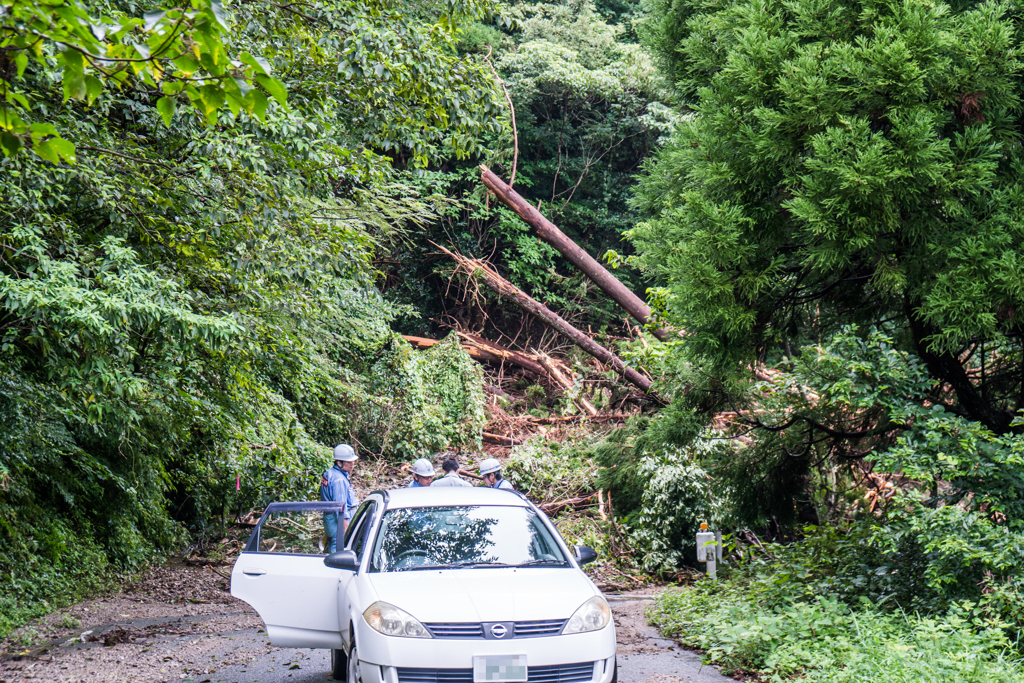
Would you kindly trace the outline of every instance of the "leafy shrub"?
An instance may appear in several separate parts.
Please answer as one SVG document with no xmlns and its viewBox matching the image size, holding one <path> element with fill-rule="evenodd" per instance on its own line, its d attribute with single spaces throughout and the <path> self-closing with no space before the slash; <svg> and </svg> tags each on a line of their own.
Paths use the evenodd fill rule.
<svg viewBox="0 0 1024 683">
<path fill-rule="evenodd" d="M 595 490 L 597 467 L 587 456 L 586 445 L 569 440 L 562 442 L 550 441 L 536 437 L 524 444 L 514 447 L 503 469 L 503 475 L 534 500 L 548 502 L 583 494 Z"/>
<path fill-rule="evenodd" d="M 783 600 L 773 605 L 757 601 L 742 582 L 701 582 L 689 589 L 665 592 L 656 602 L 651 615 L 663 632 L 706 652 L 709 659 L 728 672 L 755 672 L 769 681 L 800 680 L 828 683 L 873 681 L 926 683 L 954 681 L 977 682 L 1022 680 L 1024 664 L 1012 651 L 1000 622 L 992 620 L 977 628 L 973 603 L 955 603 L 946 614 L 926 617 L 884 613 L 865 600 L 855 611 L 840 601 L 822 596 L 806 601 Z"/>
<path fill-rule="evenodd" d="M 462 348 L 453 332 L 438 344 L 423 353 L 416 352 L 399 335 L 392 335 L 380 350 L 376 361 L 370 368 L 365 390 L 353 402 L 350 423 L 358 443 L 374 452 L 410 459 L 452 446 L 478 445 L 485 417 L 481 369 Z"/>
<path fill-rule="evenodd" d="M 725 494 L 696 462 L 693 456 L 677 448 L 668 447 L 656 454 L 645 457 L 638 468 L 638 475 L 646 483 L 642 498 L 642 506 L 635 523 L 634 539 L 645 552 L 642 562 L 643 568 L 652 571 L 669 571 L 675 568 L 696 563 L 695 536 L 702 521 L 717 529 L 726 518 Z M 706 448 L 719 448 L 720 442 L 702 442 Z"/>
</svg>

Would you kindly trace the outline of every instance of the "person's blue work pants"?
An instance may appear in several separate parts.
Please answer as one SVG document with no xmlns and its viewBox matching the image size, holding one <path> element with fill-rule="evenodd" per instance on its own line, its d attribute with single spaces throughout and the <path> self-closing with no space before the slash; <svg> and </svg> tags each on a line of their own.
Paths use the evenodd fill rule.
<svg viewBox="0 0 1024 683">
<path fill-rule="evenodd" d="M 339 513 L 324 513 L 324 528 L 327 541 L 325 550 L 327 555 L 336 552 L 337 545 L 338 521 Z"/>
</svg>

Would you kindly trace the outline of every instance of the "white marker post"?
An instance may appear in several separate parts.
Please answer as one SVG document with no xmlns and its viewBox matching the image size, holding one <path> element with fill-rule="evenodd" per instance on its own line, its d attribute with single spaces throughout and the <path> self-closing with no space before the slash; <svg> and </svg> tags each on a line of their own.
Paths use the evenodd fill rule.
<svg viewBox="0 0 1024 683">
<path fill-rule="evenodd" d="M 706 572 L 713 580 L 717 580 L 716 573 L 717 561 L 721 556 L 721 547 L 716 534 L 708 531 L 708 524 L 702 522 L 700 526 L 701 531 L 696 534 L 697 552 L 697 561 L 706 563 Z"/>
</svg>

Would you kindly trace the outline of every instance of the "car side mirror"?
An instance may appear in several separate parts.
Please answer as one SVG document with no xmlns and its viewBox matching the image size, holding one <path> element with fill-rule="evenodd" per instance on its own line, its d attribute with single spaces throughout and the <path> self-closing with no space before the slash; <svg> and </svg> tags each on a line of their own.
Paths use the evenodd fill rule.
<svg viewBox="0 0 1024 683">
<path fill-rule="evenodd" d="M 353 550 L 341 550 L 330 554 L 324 558 L 324 564 L 329 567 L 352 571 L 358 570 L 359 560 L 356 554 Z"/>
<path fill-rule="evenodd" d="M 590 547 L 579 545 L 574 546 L 576 560 L 581 565 L 583 565 L 593 561 L 597 558 L 597 553 Z"/>
</svg>

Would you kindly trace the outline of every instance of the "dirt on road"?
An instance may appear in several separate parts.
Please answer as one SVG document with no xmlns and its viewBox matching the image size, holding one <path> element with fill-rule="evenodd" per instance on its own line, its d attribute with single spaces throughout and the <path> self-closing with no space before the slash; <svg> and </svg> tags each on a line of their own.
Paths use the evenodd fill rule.
<svg viewBox="0 0 1024 683">
<path fill-rule="evenodd" d="M 328 660 L 327 651 L 279 649 L 269 645 L 261 618 L 246 604 L 229 596 L 226 566 L 214 569 L 180 565 L 155 569 L 142 580 L 116 595 L 80 603 L 31 623 L 0 643 L 0 683 L 112 683 L 116 682 L 155 683 L 190 681 L 201 683 L 252 681 L 263 683 L 327 681 Z M 646 609 L 659 589 L 652 587 L 620 596 L 608 595 L 616 624 L 620 683 L 709 683 L 728 680 L 709 667 L 702 667 L 699 656 L 679 648 L 673 641 L 662 639 L 646 620 Z"/>
<path fill-rule="evenodd" d="M 0 683 L 28 681 L 100 683 L 120 681 L 151 683 L 178 680 L 202 681 L 217 668 L 251 660 L 273 649 L 262 639 L 245 638 L 236 643 L 233 634 L 263 630 L 263 622 L 248 605 L 229 596 L 227 579 L 208 568 L 181 565 L 158 568 L 120 594 L 80 603 L 33 622 L 0 643 Z M 216 569 L 227 574 L 229 568 Z"/>
</svg>

